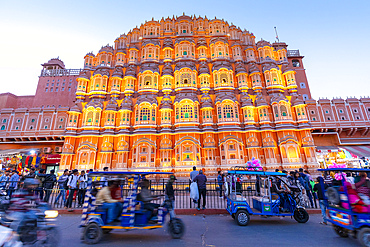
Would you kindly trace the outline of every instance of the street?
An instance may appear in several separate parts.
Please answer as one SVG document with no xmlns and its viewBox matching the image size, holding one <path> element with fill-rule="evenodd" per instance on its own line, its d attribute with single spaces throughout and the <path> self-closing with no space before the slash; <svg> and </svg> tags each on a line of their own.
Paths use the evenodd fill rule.
<svg viewBox="0 0 370 247">
<path fill-rule="evenodd" d="M 358 241 L 352 238 L 340 238 L 334 231 L 331 226 L 320 225 L 321 215 L 310 215 L 310 220 L 305 224 L 300 224 L 290 217 L 282 218 L 262 218 L 258 216 L 251 216 L 251 221 L 249 225 L 245 227 L 238 226 L 229 215 L 199 215 L 195 216 L 191 215 L 179 215 L 186 225 L 186 232 L 184 236 L 181 240 L 172 239 L 167 232 L 165 227 L 161 229 L 149 230 L 137 230 L 125 232 L 117 230 L 113 231 L 109 234 L 104 235 L 103 240 L 94 246 L 148 246 L 152 247 L 175 246 L 280 246 L 339 246 L 343 247 L 348 246 L 359 246 Z M 78 226 L 80 222 L 80 215 L 60 215 L 58 219 L 58 224 L 60 228 L 61 236 L 60 246 L 66 246 L 70 247 L 79 246 L 88 246 L 80 241 L 81 234 L 81 230 Z"/>
</svg>

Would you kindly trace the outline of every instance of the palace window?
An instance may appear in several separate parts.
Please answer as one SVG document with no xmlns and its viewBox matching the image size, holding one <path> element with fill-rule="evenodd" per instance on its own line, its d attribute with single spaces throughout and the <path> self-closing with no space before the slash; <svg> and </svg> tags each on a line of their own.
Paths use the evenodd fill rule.
<svg viewBox="0 0 370 247">
<path fill-rule="evenodd" d="M 150 110 L 147 108 L 142 108 L 140 112 L 140 121 L 146 121 L 150 119 Z"/>
</svg>

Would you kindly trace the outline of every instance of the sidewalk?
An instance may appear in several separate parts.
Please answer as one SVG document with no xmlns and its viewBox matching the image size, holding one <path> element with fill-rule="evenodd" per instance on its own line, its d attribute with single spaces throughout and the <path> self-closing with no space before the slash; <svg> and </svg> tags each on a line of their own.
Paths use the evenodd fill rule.
<svg viewBox="0 0 370 247">
<path fill-rule="evenodd" d="M 193 209 L 176 209 L 175 212 L 176 214 L 181 215 L 214 215 L 223 214 L 227 214 L 229 213 L 225 210 L 227 209 L 208 209 L 197 211 L 199 210 Z M 57 209 L 60 215 L 61 214 L 82 214 L 82 209 L 76 209 L 72 212 L 68 212 L 68 210 L 64 209 Z M 321 209 L 306 209 L 306 211 L 310 214 L 321 214 Z"/>
</svg>

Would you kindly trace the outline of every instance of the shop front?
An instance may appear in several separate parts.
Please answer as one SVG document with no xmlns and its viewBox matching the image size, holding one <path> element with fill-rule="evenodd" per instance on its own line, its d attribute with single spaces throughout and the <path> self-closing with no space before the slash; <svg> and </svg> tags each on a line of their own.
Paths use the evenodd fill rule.
<svg viewBox="0 0 370 247">
<path fill-rule="evenodd" d="M 55 170 L 56 173 L 59 169 L 59 167 L 61 156 L 60 154 L 46 154 L 41 157 L 41 164 L 42 168 L 46 169 L 46 172 L 47 174 L 50 173 L 51 170 Z"/>
</svg>

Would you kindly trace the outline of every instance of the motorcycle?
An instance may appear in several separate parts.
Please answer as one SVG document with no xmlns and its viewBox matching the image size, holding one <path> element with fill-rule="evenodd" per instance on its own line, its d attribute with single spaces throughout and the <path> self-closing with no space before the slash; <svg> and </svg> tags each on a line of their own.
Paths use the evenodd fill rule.
<svg viewBox="0 0 370 247">
<path fill-rule="evenodd" d="M 36 244 L 39 246 L 57 246 L 59 241 L 59 232 L 57 226 L 53 222 L 58 215 L 58 211 L 54 210 L 50 210 L 47 205 L 42 205 L 31 209 L 27 212 L 11 212 L 6 215 L 2 215 L 0 220 L 0 224 L 6 227 L 13 229 L 19 236 L 21 242 L 26 245 L 31 245 Z"/>
</svg>

